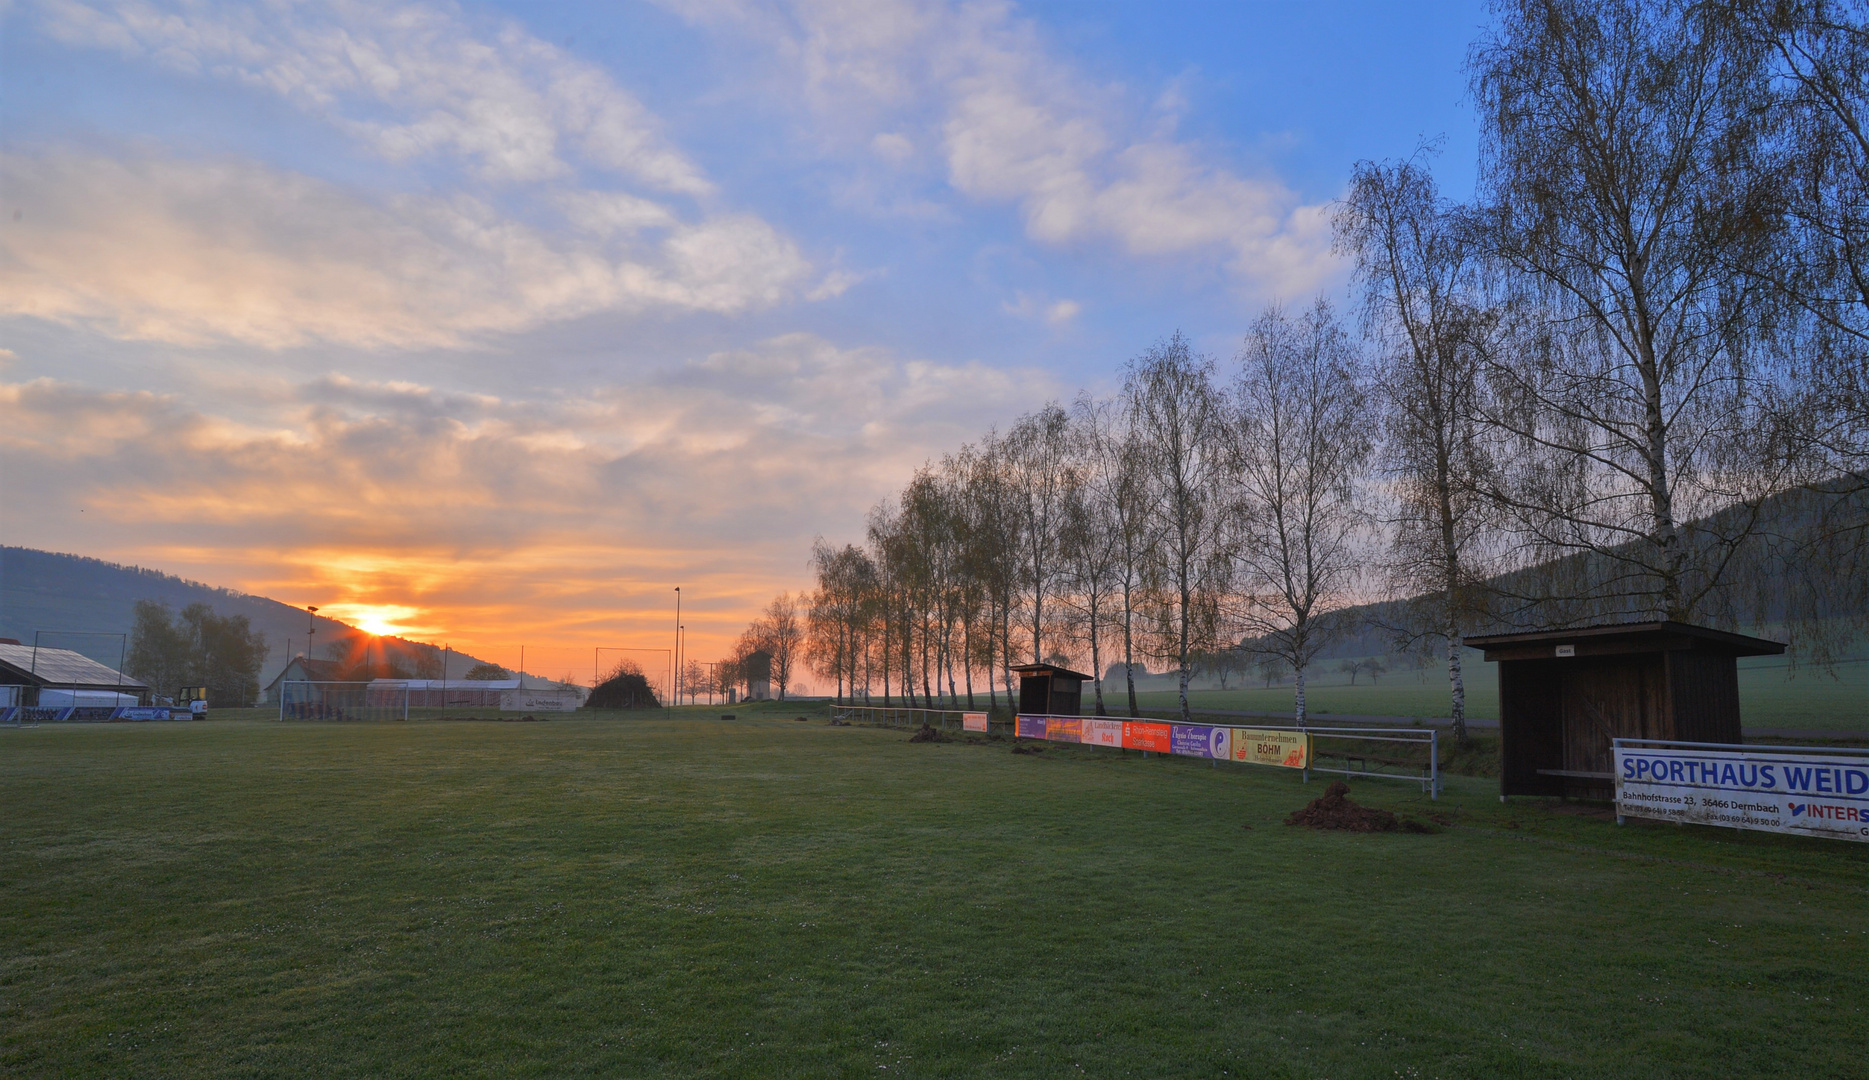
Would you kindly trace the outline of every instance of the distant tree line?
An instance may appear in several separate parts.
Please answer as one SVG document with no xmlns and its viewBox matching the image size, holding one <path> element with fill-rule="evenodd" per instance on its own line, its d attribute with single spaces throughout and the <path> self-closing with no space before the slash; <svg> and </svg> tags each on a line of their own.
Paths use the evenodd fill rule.
<svg viewBox="0 0 1869 1080">
<path fill-rule="evenodd" d="M 803 603 L 802 658 L 844 697 L 998 704 L 1018 662 L 1120 662 L 1119 707 L 1134 716 L 1139 660 L 1166 660 L 1178 675 L 1180 708 L 1202 659 L 1236 653 L 1267 679 L 1293 674 L 1297 721 L 1305 721 L 1305 672 L 1347 625 L 1337 614 L 1354 602 L 1387 598 L 1397 641 L 1444 648 L 1457 736 L 1466 738 L 1461 640 L 1476 629 L 1662 619 L 1729 625 L 1779 621 L 1817 658 L 1860 629 L 1869 604 L 1869 104 L 1869 31 L 1863 4 L 1807 0 L 1636 3 L 1625 0 L 1510 0 L 1469 54 L 1470 85 L 1482 117 L 1481 187 L 1470 204 L 1448 199 L 1431 175 L 1432 146 L 1403 161 L 1361 162 L 1334 214 L 1335 247 L 1354 265 L 1357 303 L 1348 316 L 1324 300 L 1263 310 L 1228 363 L 1201 354 L 1178 332 L 1126 363 L 1117 394 L 1049 405 L 918 470 L 901 492 L 872 510 L 863 542 L 814 546 L 815 589 Z M 1110 711 L 1101 681 L 1086 709 Z"/>
</svg>

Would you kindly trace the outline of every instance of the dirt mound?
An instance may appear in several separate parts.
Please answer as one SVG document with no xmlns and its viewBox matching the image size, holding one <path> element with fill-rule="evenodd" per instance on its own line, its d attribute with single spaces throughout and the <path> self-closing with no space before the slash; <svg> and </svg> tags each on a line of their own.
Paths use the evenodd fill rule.
<svg viewBox="0 0 1869 1080">
<path fill-rule="evenodd" d="M 1286 824 L 1307 826 L 1312 828 L 1364 832 L 1389 832 L 1400 831 L 1421 833 L 1434 831 L 1430 826 L 1408 819 L 1399 820 L 1389 811 L 1361 806 L 1348 798 L 1349 789 L 1346 783 L 1340 780 L 1331 782 L 1322 796 L 1286 818 Z"/>
<path fill-rule="evenodd" d="M 1014 754 L 1034 755 L 1043 753 L 1043 747 L 1037 745 L 1015 744 L 1010 751 Z"/>
<path fill-rule="evenodd" d="M 951 741 L 938 730 L 929 725 L 925 724 L 907 740 L 912 743 L 932 743 Z"/>
</svg>

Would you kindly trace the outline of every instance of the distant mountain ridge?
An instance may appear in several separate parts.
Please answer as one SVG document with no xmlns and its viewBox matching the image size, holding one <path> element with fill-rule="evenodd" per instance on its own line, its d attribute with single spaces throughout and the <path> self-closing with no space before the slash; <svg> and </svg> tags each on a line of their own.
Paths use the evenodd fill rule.
<svg viewBox="0 0 1869 1080">
<path fill-rule="evenodd" d="M 42 644 L 74 650 L 114 667 L 118 662 L 119 645 L 117 639 L 80 635 L 127 634 L 132 627 L 134 602 L 146 599 L 168 604 L 174 611 L 201 601 L 222 615 L 245 615 L 254 629 L 264 634 L 270 652 L 259 677 L 264 686 L 294 654 L 306 651 L 308 612 L 272 599 L 193 581 L 151 569 L 108 562 L 90 557 L 0 545 L 0 637 L 12 637 L 30 645 L 37 631 Z M 340 621 L 315 615 L 319 651 L 332 642 L 363 632 Z M 449 669 L 478 662 L 474 657 L 457 653 Z"/>
</svg>

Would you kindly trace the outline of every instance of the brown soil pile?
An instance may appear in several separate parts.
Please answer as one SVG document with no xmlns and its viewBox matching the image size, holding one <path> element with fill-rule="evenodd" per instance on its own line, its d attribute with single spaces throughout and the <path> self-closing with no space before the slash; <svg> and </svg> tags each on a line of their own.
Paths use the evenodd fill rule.
<svg viewBox="0 0 1869 1080">
<path fill-rule="evenodd" d="M 1015 744 L 1010 751 L 1014 754 L 1020 754 L 1031 755 L 1042 754 L 1043 750 L 1043 746 L 1020 744 Z"/>
<path fill-rule="evenodd" d="M 1348 799 L 1349 789 L 1344 781 L 1334 781 L 1326 789 L 1324 795 L 1286 818 L 1286 824 L 1307 826 L 1312 828 L 1364 832 L 1431 832 L 1432 828 L 1412 820 L 1399 820 L 1389 811 L 1361 806 Z"/>
<path fill-rule="evenodd" d="M 925 724 L 907 740 L 912 743 L 933 743 L 949 741 L 941 732 L 929 725 Z"/>
</svg>

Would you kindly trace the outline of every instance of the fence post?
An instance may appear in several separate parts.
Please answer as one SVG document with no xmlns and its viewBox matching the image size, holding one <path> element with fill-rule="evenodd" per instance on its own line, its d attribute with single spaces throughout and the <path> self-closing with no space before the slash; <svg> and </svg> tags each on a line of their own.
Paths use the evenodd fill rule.
<svg viewBox="0 0 1869 1080">
<path fill-rule="evenodd" d="M 1431 756 L 1430 765 L 1431 801 L 1437 801 L 1440 788 L 1440 783 L 1438 775 L 1438 729 L 1431 728 L 1430 752 Z"/>
</svg>

